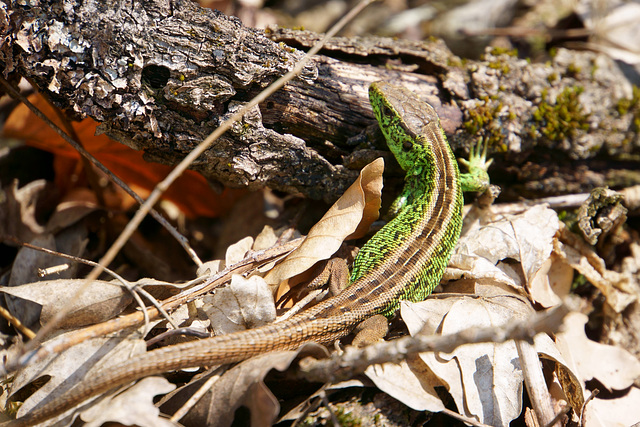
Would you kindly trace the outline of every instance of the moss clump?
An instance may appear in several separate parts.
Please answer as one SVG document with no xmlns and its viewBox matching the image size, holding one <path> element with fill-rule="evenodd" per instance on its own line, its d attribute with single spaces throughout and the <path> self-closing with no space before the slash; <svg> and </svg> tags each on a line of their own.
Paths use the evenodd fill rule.
<svg viewBox="0 0 640 427">
<path fill-rule="evenodd" d="M 499 114 L 503 108 L 503 103 L 493 101 L 488 97 L 483 97 L 484 104 L 476 106 L 474 109 L 466 111 L 468 119 L 463 122 L 463 126 L 469 134 L 481 136 L 486 141 L 487 145 L 494 147 L 499 147 L 505 151 L 507 147 L 502 145 L 504 137 L 501 131 L 502 125 L 496 123 L 499 119 Z M 509 119 L 513 116 L 510 114 Z"/>
<path fill-rule="evenodd" d="M 616 106 L 616 110 L 621 116 L 629 113 L 633 114 L 633 125 L 631 131 L 634 132 L 640 132 L 640 89 L 637 85 L 633 85 L 632 98 L 630 99 L 624 98 L 619 100 Z"/>
<path fill-rule="evenodd" d="M 589 130 L 588 115 L 585 114 L 579 101 L 579 95 L 584 91 L 583 87 L 578 86 L 576 87 L 568 87 L 559 94 L 556 99 L 555 104 L 548 103 L 545 99 L 548 94 L 546 90 L 543 90 L 542 95 L 543 100 L 536 109 L 533 114 L 533 119 L 540 124 L 538 129 L 544 136 L 553 141 L 560 141 L 574 137 L 579 130 L 585 131 Z"/>
<path fill-rule="evenodd" d="M 515 49 L 510 49 L 499 47 L 494 47 L 490 50 L 490 54 L 494 56 L 498 56 L 504 54 L 509 55 L 507 56 L 517 57 L 518 55 L 518 50 L 514 48 Z"/>
</svg>

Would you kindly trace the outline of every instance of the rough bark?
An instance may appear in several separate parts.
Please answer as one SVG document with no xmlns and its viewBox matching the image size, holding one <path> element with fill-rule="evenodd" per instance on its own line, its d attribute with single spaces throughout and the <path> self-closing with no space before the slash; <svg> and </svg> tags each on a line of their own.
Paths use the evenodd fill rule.
<svg viewBox="0 0 640 427">
<path fill-rule="evenodd" d="M 436 107 L 454 148 L 467 147 L 480 136 L 488 139 L 498 161 L 491 175 L 510 188 L 506 194 L 535 196 L 588 190 L 598 185 L 624 186 L 640 182 L 637 159 L 640 154 L 640 119 L 639 92 L 634 90 L 617 64 L 601 54 L 560 50 L 548 64 L 533 64 L 504 52 L 488 52 L 482 61 L 464 61 L 450 53 L 441 41 L 410 42 L 378 38 L 356 39 L 335 38 L 301 75 L 248 115 L 204 154 L 193 167 L 210 179 L 235 187 L 258 188 L 264 186 L 332 201 L 350 184 L 362 163 L 386 148 L 375 131 L 364 132 L 373 121 L 366 95 L 369 83 L 383 78 L 406 86 Z M 175 164 L 233 111 L 289 69 L 318 37 L 313 33 L 282 30 L 261 31 L 242 26 L 240 22 L 186 0 L 152 0 L 143 2 L 45 1 L 0 2 L 0 33 L 4 36 L 0 55 L 5 77 L 15 73 L 29 78 L 60 107 L 76 118 L 91 117 L 101 122 L 100 130 L 122 143 L 144 152 L 149 160 Z"/>
</svg>

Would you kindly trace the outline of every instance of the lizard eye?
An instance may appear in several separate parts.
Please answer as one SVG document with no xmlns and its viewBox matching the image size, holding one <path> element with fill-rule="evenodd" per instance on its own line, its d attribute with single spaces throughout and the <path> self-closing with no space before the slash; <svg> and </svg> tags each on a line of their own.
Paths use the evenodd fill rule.
<svg viewBox="0 0 640 427">
<path fill-rule="evenodd" d="M 413 143 L 412 145 L 411 141 L 405 140 L 403 143 L 403 150 L 406 151 L 410 151 L 413 147 Z"/>
<path fill-rule="evenodd" d="M 392 117 L 394 114 L 390 107 L 386 106 L 383 106 L 383 116 L 386 117 Z"/>
</svg>

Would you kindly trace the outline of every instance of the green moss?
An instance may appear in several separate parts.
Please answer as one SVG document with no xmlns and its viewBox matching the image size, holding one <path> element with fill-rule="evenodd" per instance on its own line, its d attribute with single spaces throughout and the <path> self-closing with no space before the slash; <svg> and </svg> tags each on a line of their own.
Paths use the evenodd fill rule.
<svg viewBox="0 0 640 427">
<path fill-rule="evenodd" d="M 571 288 L 572 291 L 575 291 L 579 288 L 586 286 L 590 284 L 589 282 L 584 275 L 580 274 L 576 274 L 572 283 Z"/>
<path fill-rule="evenodd" d="M 576 87 L 568 87 L 559 94 L 556 99 L 555 104 L 551 104 L 546 101 L 547 91 L 543 89 L 542 96 L 542 100 L 533 114 L 533 119 L 541 125 L 537 128 L 544 136 L 553 141 L 560 141 L 574 137 L 579 130 L 585 131 L 589 130 L 588 115 L 585 114 L 579 101 L 579 95 L 584 91 L 583 87 L 578 86 Z"/>
<path fill-rule="evenodd" d="M 619 100 L 616 105 L 616 109 L 618 113 L 622 116 L 631 113 L 633 116 L 633 125 L 630 130 L 633 132 L 640 132 L 640 89 L 637 85 L 633 85 L 632 90 L 632 98 L 630 99 L 623 98 Z"/>
<path fill-rule="evenodd" d="M 581 69 L 581 68 L 572 63 L 567 66 L 566 72 L 567 76 L 574 77 L 578 75 L 580 73 Z"/>
<path fill-rule="evenodd" d="M 547 81 L 551 84 L 559 80 L 559 77 L 557 73 L 553 72 L 547 76 Z"/>
<path fill-rule="evenodd" d="M 335 414 L 340 426 L 351 427 L 362 427 L 362 420 L 356 417 L 351 413 L 344 410 L 344 409 L 340 407 L 336 409 Z"/>
<path fill-rule="evenodd" d="M 500 70 L 503 74 L 507 74 L 511 71 L 509 65 L 503 62 L 499 61 L 493 61 L 495 62 L 490 62 L 486 65 L 490 68 Z"/>
<path fill-rule="evenodd" d="M 487 97 L 483 97 L 484 104 L 476 106 L 475 108 L 466 112 L 468 119 L 463 122 L 463 126 L 469 134 L 476 135 L 483 138 L 489 146 L 498 147 L 502 148 L 504 144 L 502 144 L 504 137 L 501 131 L 502 125 L 495 123 L 503 107 L 503 103 L 493 101 Z"/>
<path fill-rule="evenodd" d="M 517 57 L 518 55 L 518 50 L 514 48 L 513 49 L 509 49 L 500 47 L 493 47 L 490 52 L 490 54 L 494 56 L 498 56 L 504 54 L 509 55 L 507 56 Z"/>
</svg>

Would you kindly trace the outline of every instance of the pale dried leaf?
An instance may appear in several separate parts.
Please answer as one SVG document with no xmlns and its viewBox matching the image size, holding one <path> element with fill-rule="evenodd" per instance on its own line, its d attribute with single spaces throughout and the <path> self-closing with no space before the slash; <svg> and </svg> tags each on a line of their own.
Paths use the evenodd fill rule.
<svg viewBox="0 0 640 427">
<path fill-rule="evenodd" d="M 555 253 L 573 268 L 580 273 L 605 296 L 608 304 L 614 309 L 616 313 L 620 313 L 633 302 L 637 300 L 637 293 L 632 285 L 633 280 L 629 274 L 623 274 L 607 269 L 604 261 L 595 254 L 591 254 L 590 258 L 584 255 L 578 250 L 561 242 L 557 242 L 554 248 Z"/>
<path fill-rule="evenodd" d="M 380 365 L 372 365 L 367 368 L 365 373 L 374 383 L 378 388 L 413 409 L 420 411 L 440 412 L 444 409 L 444 405 L 438 396 L 434 388 L 435 385 L 442 385 L 437 381 L 428 381 L 428 375 L 424 372 L 429 369 L 422 365 L 422 361 L 417 361 L 410 367 L 405 360 L 397 364 L 391 363 L 387 363 Z"/>
<path fill-rule="evenodd" d="M 378 186 L 373 184 L 377 178 L 381 179 L 382 168 L 384 163 L 382 159 L 377 159 L 362 170 L 359 177 L 335 203 L 317 224 L 313 226 L 304 242 L 297 249 L 292 252 L 279 264 L 265 276 L 266 282 L 270 285 L 278 284 L 284 280 L 294 276 L 307 270 L 317 262 L 328 258 L 337 251 L 344 240 L 355 231 L 363 219 L 363 214 L 367 200 L 370 196 L 365 196 L 365 191 Z M 363 182 L 367 187 L 363 189 Z"/>
<path fill-rule="evenodd" d="M 118 338 L 94 338 L 75 345 L 59 354 L 55 354 L 41 361 L 29 364 L 17 373 L 12 384 L 12 394 L 32 381 L 44 376 L 50 376 L 49 381 L 25 400 L 17 415 L 21 416 L 37 405 L 43 404 L 64 394 L 79 382 L 95 373 L 111 366 L 115 366 L 129 359 L 134 355 L 142 353 L 146 350 L 146 345 L 143 340 L 129 337 L 120 337 Z M 55 419 L 65 419 L 70 415 L 69 411 Z"/>
<path fill-rule="evenodd" d="M 381 196 L 383 185 L 382 175 L 384 171 L 384 158 L 378 158 L 363 168 L 360 174 L 360 179 L 361 187 L 363 191 L 365 200 L 365 206 L 363 211 L 362 218 L 355 231 L 351 234 L 344 240 L 357 239 L 366 235 L 372 223 L 379 218 L 381 203 Z"/>
<path fill-rule="evenodd" d="M 254 241 L 252 237 L 248 236 L 235 243 L 228 247 L 225 257 L 225 267 L 230 266 L 244 259 L 246 255 L 252 247 Z"/>
<path fill-rule="evenodd" d="M 520 262 L 521 270 L 524 274 L 525 282 L 529 287 L 538 274 L 546 275 L 548 268 L 544 271 L 540 271 L 553 250 L 554 236 L 559 228 L 559 223 L 556 212 L 543 206 L 536 206 L 519 215 L 512 216 L 483 226 L 461 238 L 456 248 L 456 254 L 472 254 L 476 256 L 485 258 L 495 265 L 516 283 L 517 277 L 509 265 L 499 264 L 500 260 L 511 259 Z"/>
<path fill-rule="evenodd" d="M 560 304 L 565 297 L 569 294 L 573 283 L 574 269 L 561 259 L 552 255 L 542 266 L 531 282 L 529 288 L 534 300 L 546 308 Z"/>
<path fill-rule="evenodd" d="M 198 277 L 215 274 L 220 271 L 224 268 L 224 261 L 220 260 L 214 260 L 203 263 L 199 268 L 198 266 L 197 275 Z"/>
<path fill-rule="evenodd" d="M 485 281 L 491 280 L 494 283 L 499 283 L 518 289 L 522 287 L 520 278 L 515 278 L 502 268 L 485 258 L 469 254 L 455 253 L 452 257 L 446 270 L 443 276 L 443 280 L 471 279 L 481 279 Z"/>
<path fill-rule="evenodd" d="M 106 321 L 120 314 L 132 301 L 132 295 L 117 282 L 95 281 L 90 283 L 83 293 L 82 298 L 70 300 L 69 296 L 75 295 L 77 291 L 85 285 L 85 279 L 61 279 L 31 283 L 20 286 L 8 287 L 0 287 L 0 292 L 34 302 L 41 306 L 40 323 L 44 324 L 54 317 L 63 307 L 68 307 L 70 311 L 57 327 L 64 328 L 79 327 Z"/>
<path fill-rule="evenodd" d="M 588 427 L 620 427 L 637 426 L 640 421 L 640 390 L 636 387 L 631 387 L 627 393 L 621 397 L 610 399 L 595 399 L 589 402 L 586 408 L 584 418 L 584 425 Z"/>
<path fill-rule="evenodd" d="M 632 385 L 636 379 L 640 378 L 640 362 L 632 355 L 622 348 L 601 344 L 591 340 L 585 335 L 584 326 L 588 320 L 587 316 L 580 313 L 571 313 L 565 319 L 563 332 L 557 334 L 556 341 L 558 347 L 565 360 L 570 364 L 573 371 L 577 373 L 579 378 L 584 382 L 595 378 L 610 390 L 622 390 Z"/>
<path fill-rule="evenodd" d="M 253 250 L 257 251 L 267 249 L 275 245 L 278 239 L 278 237 L 272 227 L 268 225 L 265 225 L 260 233 L 256 236 L 255 241 L 253 245 Z"/>
<path fill-rule="evenodd" d="M 262 277 L 254 276 L 246 279 L 239 275 L 233 275 L 229 286 L 218 290 L 214 295 L 205 297 L 205 311 L 211 322 L 212 327 L 216 335 L 231 333 L 261 326 L 275 320 L 276 312 L 272 294 Z"/>
<path fill-rule="evenodd" d="M 155 376 L 142 379 L 125 391 L 108 396 L 90 408 L 82 412 L 81 417 L 86 423 L 85 427 L 98 427 L 108 422 L 115 422 L 126 425 L 134 425 L 144 427 L 172 427 L 178 425 L 160 416 L 160 411 L 154 404 L 153 400 L 154 396 L 171 392 L 176 386 L 164 378 Z"/>
<path fill-rule="evenodd" d="M 468 416 L 475 417 L 485 424 L 494 425 L 507 425 L 520 414 L 523 376 L 519 365 L 517 351 L 513 342 L 499 344 L 487 343 L 462 346 L 450 354 L 425 353 L 420 355 L 422 359 L 437 376 L 448 385 L 449 391 L 456 402 L 458 408 Z M 428 319 L 426 333 L 438 330 L 444 335 L 475 327 L 499 327 L 505 324 L 520 320 L 530 315 L 533 311 L 524 301 L 513 295 L 504 294 L 484 298 L 479 300 L 463 297 L 446 298 L 448 301 L 428 300 L 421 303 L 402 305 L 402 316 L 409 328 L 411 334 L 418 333 L 426 323 L 422 320 Z M 495 293 L 500 291 L 497 287 Z"/>
</svg>

